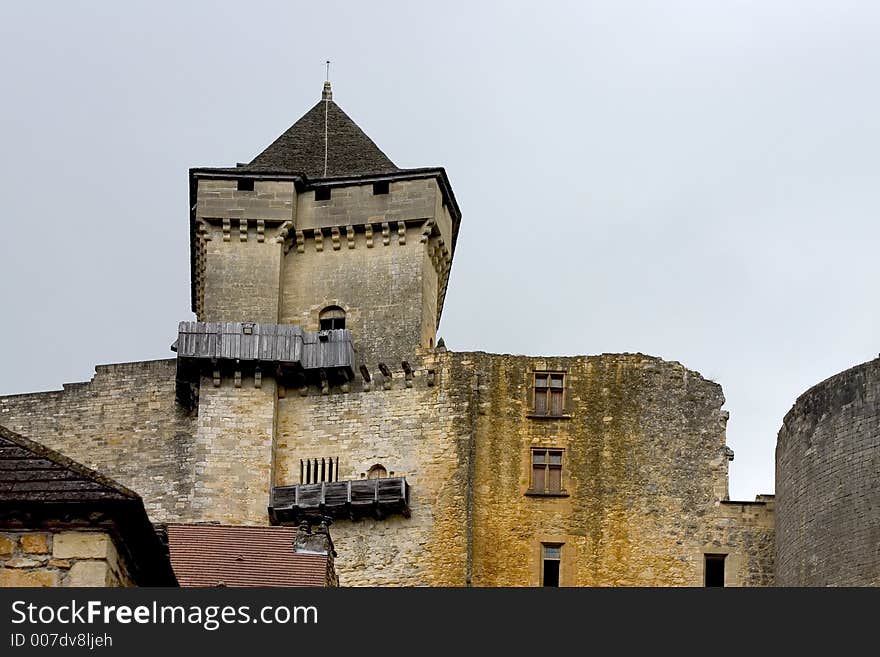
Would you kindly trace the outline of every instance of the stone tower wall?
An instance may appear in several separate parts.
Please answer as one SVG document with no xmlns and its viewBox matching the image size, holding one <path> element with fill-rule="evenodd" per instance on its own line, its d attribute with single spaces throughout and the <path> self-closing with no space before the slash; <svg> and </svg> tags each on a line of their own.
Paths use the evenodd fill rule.
<svg viewBox="0 0 880 657">
<path fill-rule="evenodd" d="M 847 370 L 824 381 L 801 395 L 786 416 L 778 437 L 776 456 L 777 517 L 776 553 L 777 584 L 784 586 L 880 586 L 880 481 L 880 363 L 880 358 Z"/>
</svg>

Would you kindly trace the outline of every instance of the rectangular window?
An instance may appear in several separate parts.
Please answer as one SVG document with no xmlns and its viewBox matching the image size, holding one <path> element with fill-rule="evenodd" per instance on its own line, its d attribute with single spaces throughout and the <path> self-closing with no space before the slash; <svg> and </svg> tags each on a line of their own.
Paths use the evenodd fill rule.
<svg viewBox="0 0 880 657">
<path fill-rule="evenodd" d="M 561 549 L 563 544 L 542 544 L 542 575 L 541 584 L 545 587 L 560 587 L 560 582 Z"/>
<path fill-rule="evenodd" d="M 564 412 L 564 373 L 542 372 L 536 372 L 534 376 L 534 414 L 548 416 L 562 416 Z"/>
<path fill-rule="evenodd" d="M 389 183 L 386 181 L 382 182 L 377 182 L 373 184 L 373 195 L 385 195 L 389 194 Z"/>
<path fill-rule="evenodd" d="M 316 187 L 315 190 L 315 201 L 325 201 L 331 199 L 331 187 Z"/>
<path fill-rule="evenodd" d="M 706 554 L 704 566 L 704 582 L 706 587 L 724 587 L 725 571 L 725 559 L 726 555 L 720 554 Z"/>
<path fill-rule="evenodd" d="M 254 179 L 237 179 L 237 191 L 254 191 Z"/>
<path fill-rule="evenodd" d="M 531 455 L 532 461 L 532 472 L 530 492 L 539 494 L 562 493 L 562 470 L 563 450 L 557 449 L 532 449 Z"/>
</svg>

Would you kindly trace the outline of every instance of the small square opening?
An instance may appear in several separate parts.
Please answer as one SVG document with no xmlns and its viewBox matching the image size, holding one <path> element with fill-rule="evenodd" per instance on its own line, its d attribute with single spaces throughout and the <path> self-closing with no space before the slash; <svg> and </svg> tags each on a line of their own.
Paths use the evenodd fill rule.
<svg viewBox="0 0 880 657">
<path fill-rule="evenodd" d="M 316 187 L 315 190 L 315 201 L 325 201 L 331 199 L 331 187 Z"/>
<path fill-rule="evenodd" d="M 377 182 L 373 184 L 373 195 L 385 195 L 389 194 L 389 181 L 384 181 L 382 182 Z"/>
<path fill-rule="evenodd" d="M 237 191 L 254 191 L 254 179 L 237 179 Z"/>
</svg>

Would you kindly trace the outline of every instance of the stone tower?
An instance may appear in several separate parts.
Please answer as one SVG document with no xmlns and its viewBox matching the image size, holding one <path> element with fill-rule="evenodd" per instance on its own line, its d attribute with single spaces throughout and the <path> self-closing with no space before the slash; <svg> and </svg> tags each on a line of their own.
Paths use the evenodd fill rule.
<svg viewBox="0 0 880 657">
<path fill-rule="evenodd" d="M 399 169 L 333 100 L 328 82 L 319 102 L 248 164 L 232 168 L 200 168 L 191 170 L 193 310 L 201 322 L 260 322 L 298 325 L 307 330 L 319 330 L 322 320 L 335 320 L 351 331 L 358 364 L 376 367 L 380 361 L 393 369 L 414 358 L 418 348 L 433 348 L 461 215 L 443 168 Z"/>
<path fill-rule="evenodd" d="M 461 215 L 443 168 L 402 169 L 396 166 L 333 100 L 329 81 L 324 87 L 321 100 L 249 163 L 231 168 L 195 168 L 190 171 L 192 306 L 198 321 L 181 323 L 178 343 L 178 398 L 198 411 L 196 488 L 192 509 L 195 519 L 263 523 L 275 474 L 278 401 L 294 391 L 298 396 L 373 385 L 374 375 L 387 387 L 393 377 L 409 381 L 420 366 L 420 354 L 434 347 Z M 330 467 L 323 465 L 319 481 L 331 476 Z"/>
</svg>

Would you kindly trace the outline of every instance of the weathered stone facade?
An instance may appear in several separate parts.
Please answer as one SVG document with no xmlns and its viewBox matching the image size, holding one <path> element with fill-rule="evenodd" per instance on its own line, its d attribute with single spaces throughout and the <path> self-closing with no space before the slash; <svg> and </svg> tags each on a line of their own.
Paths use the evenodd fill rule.
<svg viewBox="0 0 880 657">
<path fill-rule="evenodd" d="M 561 585 L 701 585 L 704 554 L 727 554 L 727 585 L 772 584 L 773 501 L 727 502 L 726 414 L 720 387 L 679 365 L 635 353 L 558 359 L 424 350 L 409 382 L 403 371 L 393 372 L 389 381 L 356 382 L 348 393 L 334 387 L 328 396 L 312 385 L 304 396 L 265 377 L 259 389 L 248 376 L 238 384 L 226 377 L 217 388 L 208 379 L 202 382 L 198 411 L 186 442 L 194 470 L 189 490 L 179 488 L 173 509 L 155 483 L 175 476 L 181 465 L 165 460 L 165 470 L 133 468 L 112 454 L 143 448 L 141 424 L 126 406 L 118 406 L 119 416 L 102 415 L 107 430 L 92 424 L 96 436 L 113 435 L 112 442 L 91 441 L 91 463 L 142 494 L 155 521 L 218 521 L 231 524 L 266 524 L 270 485 L 299 484 L 301 458 L 338 458 L 340 480 L 363 478 L 372 466 L 381 464 L 391 476 L 405 477 L 411 488 L 411 517 L 335 521 L 333 529 L 340 585 L 538 585 L 542 542 L 563 544 Z M 560 448 L 565 454 L 563 468 L 564 498 L 528 495 L 532 446 Z M 566 373 L 566 411 L 563 419 L 532 416 L 533 372 L 550 369 Z M 14 426 L 32 432 L 41 426 L 38 395 L 6 398 L 2 407 Z M 118 398 L 144 393 L 139 379 L 124 376 L 112 387 L 106 379 L 110 369 L 101 367 L 102 389 L 114 389 Z M 75 386 L 67 408 L 64 393 L 45 393 L 63 417 L 79 410 L 84 386 Z M 153 403 L 177 416 L 171 382 Z M 51 447 L 74 449 L 60 435 L 42 432 Z M 168 374 L 163 360 L 143 367 Z M 121 374 L 139 370 L 132 363 L 115 369 Z M 159 462 L 159 455 L 139 454 L 145 462 Z M 172 436 L 152 441 L 160 450 Z M 125 419 L 131 433 L 118 433 Z M 177 426 L 167 419 L 156 426 Z"/>
<path fill-rule="evenodd" d="M 0 535 L 0 587 L 125 587 L 134 585 L 110 535 L 102 531 L 64 531 L 20 532 L 2 531 Z"/>
<path fill-rule="evenodd" d="M 785 417 L 778 439 L 776 455 L 776 479 L 778 492 L 776 550 L 777 584 L 787 586 L 880 586 L 880 398 L 880 358 L 852 368 L 823 381 L 803 394 Z"/>
</svg>

